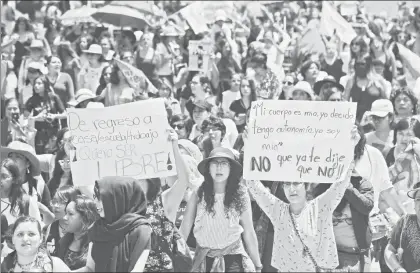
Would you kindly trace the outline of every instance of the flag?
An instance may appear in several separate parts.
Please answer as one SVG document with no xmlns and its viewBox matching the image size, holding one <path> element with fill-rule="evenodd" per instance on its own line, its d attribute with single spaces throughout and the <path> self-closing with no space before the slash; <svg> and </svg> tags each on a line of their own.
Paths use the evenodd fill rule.
<svg viewBox="0 0 420 273">
<path fill-rule="evenodd" d="M 345 43 L 350 44 L 353 38 L 355 38 L 357 35 L 353 28 L 351 24 L 344 19 L 335 9 L 330 3 L 324 1 L 322 9 L 320 27 L 320 32 L 325 35 L 332 37 L 335 33 L 341 41 Z"/>
<path fill-rule="evenodd" d="M 122 72 L 126 79 L 129 85 L 133 88 L 135 92 L 135 96 L 139 96 L 143 94 L 144 92 L 156 94 L 158 91 L 156 88 L 145 75 L 142 71 L 138 69 L 127 63 L 117 59 L 114 59 L 115 63 L 117 64 L 119 68 Z"/>
<path fill-rule="evenodd" d="M 409 73 L 414 80 L 416 80 L 420 75 L 420 57 L 416 54 L 401 44 L 397 43 L 398 50 L 405 69 L 407 69 Z"/>
</svg>

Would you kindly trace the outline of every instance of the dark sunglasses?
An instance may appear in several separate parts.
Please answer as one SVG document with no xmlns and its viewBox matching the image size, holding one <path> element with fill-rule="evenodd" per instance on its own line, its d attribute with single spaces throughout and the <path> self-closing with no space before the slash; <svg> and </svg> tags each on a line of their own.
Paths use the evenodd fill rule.
<svg viewBox="0 0 420 273">
<path fill-rule="evenodd" d="M 293 83 L 289 81 L 283 81 L 283 85 L 289 86 L 293 86 Z"/>
<path fill-rule="evenodd" d="M 178 124 L 176 125 L 172 125 L 172 126 L 173 129 L 178 128 L 176 129 L 180 130 L 185 128 L 185 125 L 183 124 Z"/>
</svg>

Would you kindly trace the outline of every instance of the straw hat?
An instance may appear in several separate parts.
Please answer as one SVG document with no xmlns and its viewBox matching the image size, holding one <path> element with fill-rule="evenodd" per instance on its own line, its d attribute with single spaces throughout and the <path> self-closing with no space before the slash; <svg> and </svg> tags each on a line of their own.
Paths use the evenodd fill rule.
<svg viewBox="0 0 420 273">
<path fill-rule="evenodd" d="M 209 169 L 209 162 L 214 159 L 217 158 L 224 158 L 228 160 L 229 160 L 230 164 L 231 173 L 233 172 L 239 175 L 240 176 L 242 176 L 242 173 L 243 169 L 241 164 L 238 161 L 237 162 L 233 153 L 230 149 L 222 147 L 218 147 L 218 148 L 213 149 L 210 154 L 209 157 L 201 161 L 198 165 L 198 169 L 200 173 L 204 176 L 209 173 L 208 167 Z"/>
<path fill-rule="evenodd" d="M 6 147 L 0 147 L 0 153 L 4 154 L 8 157 L 10 153 L 15 153 L 19 154 L 23 156 L 29 161 L 31 166 L 30 166 L 33 176 L 37 176 L 41 174 L 40 167 L 40 163 L 36 155 L 36 153 L 33 147 L 28 144 L 18 141 L 13 141 Z"/>
<path fill-rule="evenodd" d="M 31 49 L 44 49 L 44 45 L 42 41 L 40 40 L 33 40 L 30 46 Z"/>
<path fill-rule="evenodd" d="M 314 101 L 314 93 L 312 89 L 310 84 L 308 82 L 304 81 L 299 81 L 293 88 L 291 92 L 293 95 L 293 92 L 298 90 L 303 91 L 308 94 L 312 101 L 313 99 Z"/>
<path fill-rule="evenodd" d="M 88 50 L 83 50 L 83 52 L 89 54 L 93 54 L 102 55 L 102 47 L 100 45 L 96 44 L 92 44 L 92 46 L 91 44 Z"/>
<path fill-rule="evenodd" d="M 332 76 L 328 75 L 328 76 L 321 80 L 316 82 L 314 86 L 314 91 L 316 95 L 319 95 L 320 91 L 322 87 L 325 83 L 330 83 L 335 87 L 339 89 L 339 91 L 343 92 L 344 90 L 344 86 L 336 82 L 335 78 Z"/>
<path fill-rule="evenodd" d="M 82 89 L 78 90 L 75 96 L 75 99 L 71 101 L 68 102 L 68 105 L 75 107 L 81 103 L 87 100 L 95 99 L 96 97 L 91 90 L 87 89 Z"/>
</svg>

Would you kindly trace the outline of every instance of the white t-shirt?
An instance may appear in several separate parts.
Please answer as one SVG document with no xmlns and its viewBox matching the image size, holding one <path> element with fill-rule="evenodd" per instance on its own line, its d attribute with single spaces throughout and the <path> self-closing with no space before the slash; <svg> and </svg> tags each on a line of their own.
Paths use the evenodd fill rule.
<svg viewBox="0 0 420 273">
<path fill-rule="evenodd" d="M 370 181 L 373 187 L 374 193 L 374 207 L 370 214 L 378 213 L 379 209 L 379 197 L 382 192 L 389 189 L 393 187 L 389 177 L 388 168 L 385 160 L 383 156 L 379 150 L 369 145 L 366 145 L 365 152 L 364 154 L 356 163 L 355 169 L 360 176 Z"/>
</svg>

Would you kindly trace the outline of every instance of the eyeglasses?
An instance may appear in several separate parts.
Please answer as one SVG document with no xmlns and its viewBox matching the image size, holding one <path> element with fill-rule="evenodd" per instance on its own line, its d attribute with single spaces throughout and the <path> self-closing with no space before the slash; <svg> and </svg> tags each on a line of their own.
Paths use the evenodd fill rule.
<svg viewBox="0 0 420 273">
<path fill-rule="evenodd" d="M 68 159 L 64 160 L 60 160 L 58 161 L 60 165 L 66 164 L 70 164 L 70 160 Z"/>
<path fill-rule="evenodd" d="M 345 222 L 347 225 L 351 225 L 351 226 L 353 225 L 352 220 L 353 219 L 347 218 L 334 218 L 333 221 L 333 225 L 336 226 L 340 223 L 341 223 Z"/>
<path fill-rule="evenodd" d="M 66 204 L 68 202 L 65 200 L 59 200 L 61 201 L 57 200 L 52 200 L 50 203 L 50 204 L 52 207 L 56 207 L 61 206 Z"/>
<path fill-rule="evenodd" d="M 227 161 L 219 161 L 221 162 L 215 161 L 211 161 L 210 164 L 210 166 L 217 167 L 226 168 L 230 167 L 230 163 Z"/>
<path fill-rule="evenodd" d="M 199 83 L 195 81 L 191 81 L 190 84 L 191 85 L 195 85 L 199 84 Z"/>
<path fill-rule="evenodd" d="M 180 130 L 185 128 L 185 125 L 183 124 L 173 124 L 172 127 L 173 129 L 177 128 L 176 129 Z"/>
<path fill-rule="evenodd" d="M 288 81 L 283 81 L 283 85 L 290 86 L 294 85 L 293 84 L 292 82 Z"/>
</svg>

